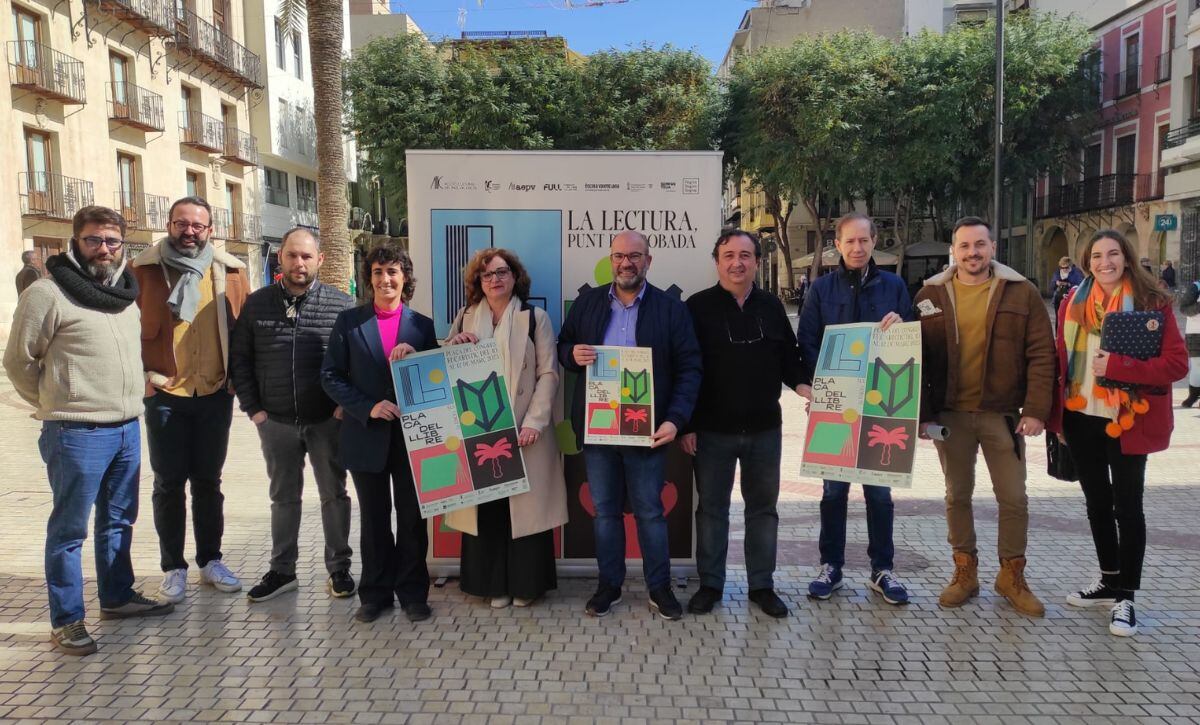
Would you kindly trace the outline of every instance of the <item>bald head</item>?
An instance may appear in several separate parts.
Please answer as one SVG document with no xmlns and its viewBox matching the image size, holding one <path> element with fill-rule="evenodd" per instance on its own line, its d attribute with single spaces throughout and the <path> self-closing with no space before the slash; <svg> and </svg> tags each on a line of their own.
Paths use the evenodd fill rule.
<svg viewBox="0 0 1200 725">
<path fill-rule="evenodd" d="M 319 250 L 320 246 L 320 241 L 318 236 L 311 229 L 304 227 L 294 227 L 283 234 L 281 241 L 281 249 L 287 246 L 290 241 L 298 242 L 311 243 Z"/>
<path fill-rule="evenodd" d="M 649 252 L 649 246 L 647 238 L 640 232 L 633 230 L 626 230 L 615 236 L 612 244 L 615 249 L 619 241 L 623 244 L 636 244 L 642 247 L 641 251 L 647 255 Z"/>
</svg>

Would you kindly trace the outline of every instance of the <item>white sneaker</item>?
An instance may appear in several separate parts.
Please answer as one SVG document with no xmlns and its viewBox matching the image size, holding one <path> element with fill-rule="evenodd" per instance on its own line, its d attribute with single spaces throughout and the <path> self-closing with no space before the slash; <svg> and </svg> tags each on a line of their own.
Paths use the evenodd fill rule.
<svg viewBox="0 0 1200 725">
<path fill-rule="evenodd" d="M 1135 635 L 1138 630 L 1134 608 L 1134 602 L 1129 600 L 1123 600 L 1116 603 L 1111 610 L 1110 633 L 1117 636 L 1128 637 Z"/>
<path fill-rule="evenodd" d="M 179 568 L 165 572 L 162 582 L 157 592 L 157 598 L 174 604 L 181 603 L 186 597 L 187 568 Z"/>
<path fill-rule="evenodd" d="M 509 607 L 513 601 L 511 597 L 505 596 L 495 597 L 490 599 L 490 607 L 494 609 L 501 609 Z"/>
<path fill-rule="evenodd" d="M 242 588 L 242 584 L 236 575 L 220 560 L 213 560 L 200 569 L 200 582 L 211 585 L 224 593 L 239 592 Z"/>
<path fill-rule="evenodd" d="M 527 599 L 514 597 L 513 600 L 513 606 L 520 608 L 525 608 L 531 606 L 537 599 Z"/>
</svg>

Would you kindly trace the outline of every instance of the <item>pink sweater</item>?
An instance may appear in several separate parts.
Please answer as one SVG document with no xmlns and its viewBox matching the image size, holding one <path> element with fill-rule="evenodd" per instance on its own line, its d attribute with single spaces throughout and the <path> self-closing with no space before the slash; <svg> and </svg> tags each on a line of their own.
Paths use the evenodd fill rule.
<svg viewBox="0 0 1200 725">
<path fill-rule="evenodd" d="M 389 356 L 397 341 L 399 327 L 404 306 L 402 304 L 394 310 L 390 311 L 375 307 L 375 312 L 379 331 L 385 357 Z"/>
</svg>

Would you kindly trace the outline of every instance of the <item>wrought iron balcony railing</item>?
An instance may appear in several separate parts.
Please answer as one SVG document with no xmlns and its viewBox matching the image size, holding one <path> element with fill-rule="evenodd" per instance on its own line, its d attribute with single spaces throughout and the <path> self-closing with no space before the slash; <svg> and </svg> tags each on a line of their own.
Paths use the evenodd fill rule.
<svg viewBox="0 0 1200 725">
<path fill-rule="evenodd" d="M 88 4 L 94 6 L 101 12 L 120 20 L 153 36 L 169 36 L 174 34 L 177 16 L 176 3 L 172 0 L 89 0 Z"/>
<path fill-rule="evenodd" d="M 35 94 L 67 104 L 82 104 L 86 102 L 83 62 L 49 47 L 32 41 L 9 41 L 7 45 L 10 82 L 14 87 L 25 89 Z"/>
<path fill-rule="evenodd" d="M 1047 194 L 1038 196 L 1036 202 L 1035 216 L 1039 218 L 1074 214 L 1115 207 L 1155 198 L 1155 188 L 1150 174 L 1112 174 L 1092 178 L 1051 188 Z"/>
<path fill-rule="evenodd" d="M 179 118 L 181 143 L 199 150 L 211 153 L 218 153 L 223 152 L 225 145 L 225 137 L 224 123 L 219 119 L 194 111 L 180 111 Z"/>
<path fill-rule="evenodd" d="M 251 88 L 261 88 L 261 62 L 258 56 L 239 43 L 212 23 L 200 17 L 194 12 L 180 7 L 175 36 L 177 49 L 190 53 Z"/>
<path fill-rule="evenodd" d="M 258 162 L 257 140 L 250 134 L 233 127 L 226 126 L 224 134 L 224 145 L 222 157 L 227 160 L 245 166 L 257 166 Z"/>
<path fill-rule="evenodd" d="M 144 131 L 163 131 L 165 128 L 162 96 L 129 82 L 114 82 L 106 84 L 109 112 L 109 119 Z"/>
<path fill-rule="evenodd" d="M 1140 66 L 1131 66 L 1113 76 L 1113 86 L 1112 99 L 1120 99 L 1138 93 L 1140 89 Z"/>
<path fill-rule="evenodd" d="M 70 221 L 78 210 L 94 203 L 93 185 L 91 181 L 45 172 L 19 172 L 18 177 L 18 187 L 21 203 L 21 212 L 23 216 L 60 221 Z"/>
<path fill-rule="evenodd" d="M 169 218 L 170 199 L 164 196 L 145 194 L 136 191 L 129 193 L 118 191 L 115 195 L 116 203 L 115 207 L 125 219 L 129 229 L 147 231 L 161 231 L 166 230 Z"/>
<path fill-rule="evenodd" d="M 1182 146 L 1190 137 L 1200 135 L 1200 118 L 1193 118 L 1184 126 L 1169 131 L 1165 136 L 1162 148 L 1167 149 Z"/>
</svg>

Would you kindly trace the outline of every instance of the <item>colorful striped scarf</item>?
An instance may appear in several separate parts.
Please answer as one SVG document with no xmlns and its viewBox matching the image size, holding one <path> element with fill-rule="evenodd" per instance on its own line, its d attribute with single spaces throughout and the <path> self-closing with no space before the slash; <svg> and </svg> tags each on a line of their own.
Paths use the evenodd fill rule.
<svg viewBox="0 0 1200 725">
<path fill-rule="evenodd" d="M 1144 414 L 1149 408 L 1148 401 L 1143 400 L 1134 392 L 1103 387 L 1096 385 L 1089 391 L 1082 390 L 1082 385 L 1091 361 L 1087 355 L 1088 335 L 1100 335 L 1105 315 L 1111 312 L 1135 310 L 1131 282 L 1126 278 L 1119 290 L 1106 300 L 1102 289 L 1090 274 L 1075 291 L 1067 309 L 1062 332 L 1067 355 L 1067 376 L 1068 392 L 1065 407 L 1072 411 L 1081 411 L 1087 407 L 1089 397 L 1099 400 L 1118 410 L 1118 418 L 1105 426 L 1109 437 L 1118 438 L 1123 431 L 1132 428 L 1135 414 Z"/>
</svg>

